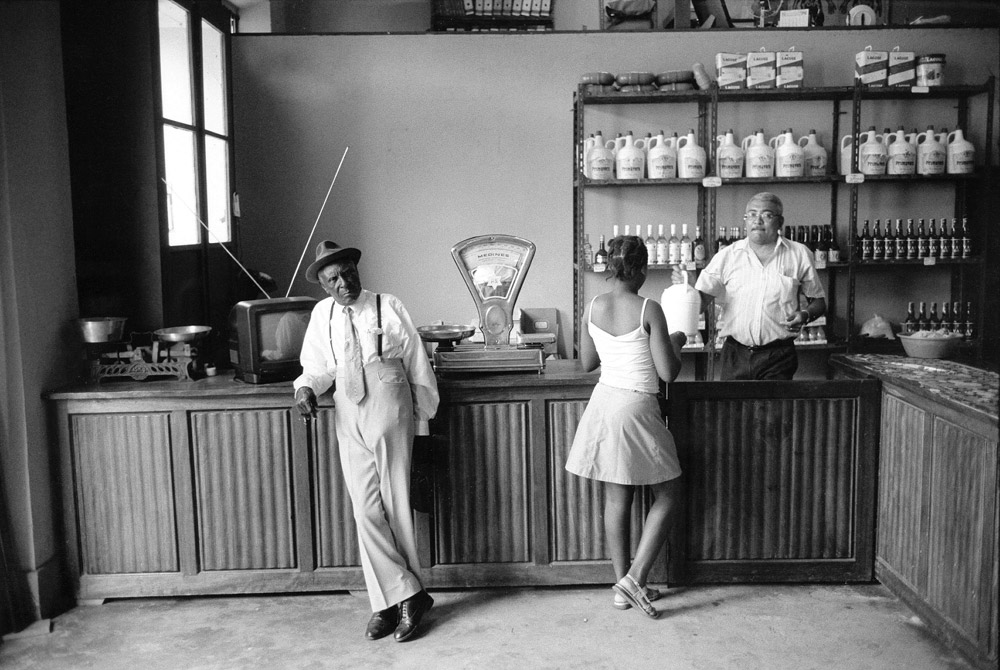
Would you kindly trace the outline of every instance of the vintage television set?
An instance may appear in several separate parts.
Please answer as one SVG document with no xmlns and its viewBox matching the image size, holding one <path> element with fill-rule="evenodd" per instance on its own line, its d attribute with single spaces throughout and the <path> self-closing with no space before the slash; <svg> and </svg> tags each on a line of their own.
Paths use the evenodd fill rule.
<svg viewBox="0 0 1000 670">
<path fill-rule="evenodd" d="M 236 379 L 255 384 L 294 380 L 301 372 L 299 357 L 303 340 L 313 307 L 317 304 L 317 300 L 307 297 L 287 297 L 241 301 L 232 308 L 230 316 L 230 361 L 234 367 Z"/>
</svg>

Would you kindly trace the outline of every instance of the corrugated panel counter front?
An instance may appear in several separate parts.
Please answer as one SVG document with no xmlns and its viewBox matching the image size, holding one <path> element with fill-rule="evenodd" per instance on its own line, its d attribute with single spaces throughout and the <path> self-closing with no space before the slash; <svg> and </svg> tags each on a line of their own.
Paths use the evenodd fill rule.
<svg viewBox="0 0 1000 670">
<path fill-rule="evenodd" d="M 229 375 L 192 381 L 113 381 L 48 393 L 58 419 L 68 559 L 79 600 L 146 596 L 363 589 L 353 518 L 337 455 L 332 398 L 323 396 L 318 418 L 307 427 L 291 406 L 291 384 L 252 385 L 236 382 Z M 866 379 L 810 382 L 686 382 L 670 385 L 669 421 L 685 469 L 685 503 L 663 557 L 650 579 L 657 582 L 870 581 L 873 574 L 874 494 L 879 382 Z M 601 486 L 567 473 L 562 466 L 598 375 L 581 371 L 575 361 L 550 361 L 544 372 L 440 378 L 442 404 L 429 438 L 419 438 L 414 450 L 414 497 L 423 577 L 428 587 L 611 583 L 613 574 L 604 544 Z M 641 493 L 634 518 L 643 516 L 649 504 Z"/>
</svg>

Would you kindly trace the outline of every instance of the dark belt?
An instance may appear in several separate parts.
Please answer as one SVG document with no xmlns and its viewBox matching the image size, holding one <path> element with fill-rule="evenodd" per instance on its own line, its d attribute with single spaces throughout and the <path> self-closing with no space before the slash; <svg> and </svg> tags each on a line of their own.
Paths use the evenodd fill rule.
<svg viewBox="0 0 1000 670">
<path fill-rule="evenodd" d="M 742 350 L 748 351 L 752 353 L 760 351 L 785 347 L 794 346 L 794 338 L 782 339 L 775 340 L 762 345 L 750 346 L 745 345 L 736 340 L 731 336 L 727 336 L 726 342 Z"/>
</svg>

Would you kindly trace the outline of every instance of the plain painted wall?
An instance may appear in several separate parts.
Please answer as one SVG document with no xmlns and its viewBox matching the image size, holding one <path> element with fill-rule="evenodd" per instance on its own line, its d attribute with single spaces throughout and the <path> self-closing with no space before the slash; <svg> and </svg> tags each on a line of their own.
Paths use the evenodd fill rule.
<svg viewBox="0 0 1000 670">
<path fill-rule="evenodd" d="M 514 34 L 235 36 L 233 53 L 237 188 L 242 199 L 241 244 L 247 265 L 273 273 L 282 289 L 287 288 L 345 147 L 351 148 L 292 288 L 292 294 L 322 295 L 302 277 L 316 243 L 324 238 L 363 249 L 362 278 L 370 288 L 401 296 L 417 324 L 469 322 L 477 312 L 448 251 L 454 244 L 475 234 L 508 233 L 534 240 L 538 249 L 517 306 L 559 308 L 566 352 L 573 304 L 573 96 L 581 74 L 599 69 L 612 72 L 681 70 L 697 60 L 710 67 L 717 52 L 795 46 L 805 53 L 807 86 L 848 86 L 853 82 L 853 55 L 868 45 L 947 53 L 946 77 L 949 83 L 982 83 L 999 62 L 996 29 L 874 29 L 861 31 L 836 30 Z M 587 228 L 593 242 L 614 223 L 694 221 L 689 193 L 643 189 L 640 197 L 587 195 Z M 589 111 L 585 131 L 654 133 L 662 125 L 683 132 L 694 125 L 693 114 L 659 105 L 630 108 L 609 119 L 607 110 Z M 799 133 L 825 122 L 825 145 L 831 149 L 829 110 L 783 105 L 764 110 L 743 105 L 726 124 L 765 125 L 772 134 L 789 125 Z M 861 207 L 906 217 L 908 211 L 951 213 L 951 192 L 917 189 L 877 194 Z M 821 223 L 828 219 L 829 191 L 806 187 L 782 189 L 790 224 Z M 719 217 L 738 218 L 750 188 L 733 190 L 720 205 Z M 926 122 L 909 116 L 909 108 L 890 105 L 865 123 Z M 874 310 L 899 309 L 899 295 L 888 304 L 859 303 L 859 318 Z M 648 282 L 642 294 L 657 298 L 668 280 L 663 275 Z M 953 110 L 924 115 L 927 122 L 953 123 Z M 940 280 L 928 277 L 920 295 L 938 292 Z M 588 277 L 588 295 L 601 287 Z"/>
</svg>

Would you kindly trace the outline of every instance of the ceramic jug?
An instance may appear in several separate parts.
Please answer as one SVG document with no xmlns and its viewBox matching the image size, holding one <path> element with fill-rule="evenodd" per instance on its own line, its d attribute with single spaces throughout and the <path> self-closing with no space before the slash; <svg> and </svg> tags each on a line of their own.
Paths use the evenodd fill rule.
<svg viewBox="0 0 1000 670">
<path fill-rule="evenodd" d="M 804 175 L 804 150 L 795 142 L 791 128 L 772 139 L 775 156 L 774 161 L 776 177 L 799 177 Z"/>
<path fill-rule="evenodd" d="M 813 128 L 808 135 L 800 137 L 798 143 L 803 152 L 804 174 L 807 176 L 823 176 L 827 173 L 828 151 L 817 141 L 816 132 Z"/>
<path fill-rule="evenodd" d="M 699 291 L 688 283 L 687 271 L 681 270 L 685 280 L 681 283 L 669 286 L 662 292 L 660 301 L 667 323 L 669 332 L 681 331 L 690 336 L 698 332 L 698 323 L 701 310 L 701 299 Z"/>
<path fill-rule="evenodd" d="M 905 131 L 901 128 L 894 132 L 888 133 L 883 137 L 887 150 L 887 162 L 886 173 L 890 175 L 909 175 L 914 174 L 916 167 L 916 147 L 909 141 Z"/>
<path fill-rule="evenodd" d="M 917 174 L 927 175 L 945 174 L 947 153 L 945 145 L 939 140 L 931 125 L 927 130 L 916 136 L 917 155 L 916 170 Z"/>
<path fill-rule="evenodd" d="M 858 168 L 861 173 L 867 175 L 884 175 L 886 171 L 886 166 L 888 154 L 885 146 L 873 126 L 867 131 L 860 133 L 858 140 Z"/>
<path fill-rule="evenodd" d="M 644 176 L 645 154 L 642 150 L 636 146 L 632 132 L 628 131 L 615 156 L 616 178 L 620 180 L 638 180 Z"/>
<path fill-rule="evenodd" d="M 964 138 L 962 130 L 957 129 L 947 135 L 946 152 L 947 174 L 971 174 L 974 170 L 974 163 L 975 149 L 973 144 Z"/>
<path fill-rule="evenodd" d="M 734 141 L 733 131 L 730 129 L 726 134 L 717 136 L 716 165 L 716 175 L 722 178 L 738 178 L 743 175 L 744 163 L 744 152 Z"/>
<path fill-rule="evenodd" d="M 652 179 L 677 178 L 677 162 L 676 145 L 678 139 L 676 133 L 671 138 L 665 138 L 662 129 L 659 134 L 653 137 L 647 145 L 647 176 Z"/>
<path fill-rule="evenodd" d="M 679 178 L 694 178 L 701 179 L 706 175 L 706 153 L 703 147 L 697 144 L 693 128 L 687 135 L 679 138 L 677 144 L 677 170 Z"/>
<path fill-rule="evenodd" d="M 764 139 L 763 130 L 759 130 L 754 134 L 744 137 L 741 146 L 744 152 L 745 158 L 746 176 L 753 178 L 769 178 L 774 176 L 774 152 Z"/>
<path fill-rule="evenodd" d="M 582 150 L 582 170 L 585 177 L 590 177 L 588 157 L 589 153 L 599 141 L 603 144 L 603 137 L 599 140 L 600 134 L 599 130 L 596 135 L 592 133 L 589 137 L 585 139 Z"/>
</svg>

